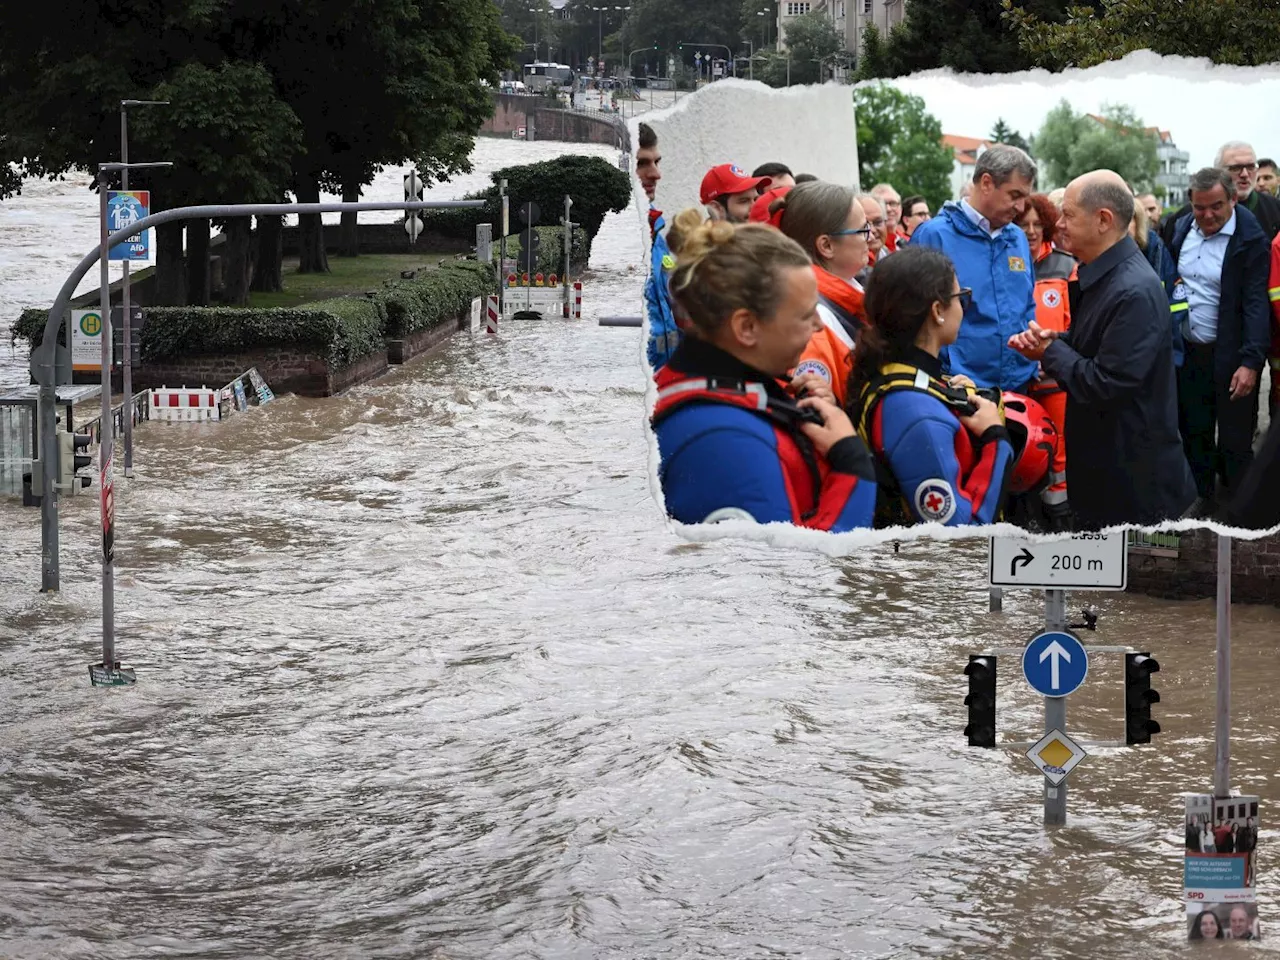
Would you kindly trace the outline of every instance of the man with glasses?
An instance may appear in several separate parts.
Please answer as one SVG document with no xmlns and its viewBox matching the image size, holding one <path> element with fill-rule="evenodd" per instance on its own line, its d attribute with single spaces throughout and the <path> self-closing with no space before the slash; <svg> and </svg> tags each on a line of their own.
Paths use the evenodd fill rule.
<svg viewBox="0 0 1280 960">
<path fill-rule="evenodd" d="M 1257 188 L 1259 165 L 1254 149 L 1250 144 L 1240 141 L 1231 141 L 1221 146 L 1216 156 L 1214 166 L 1225 169 L 1234 182 L 1236 203 L 1256 218 L 1262 227 L 1268 242 L 1280 234 L 1280 200 Z M 1171 246 L 1176 225 L 1193 209 L 1189 201 L 1166 221 L 1161 235 L 1167 246 Z"/>
<path fill-rule="evenodd" d="M 1123 179 L 1112 171 L 1101 170 L 1082 175 L 1066 187 L 1057 235 L 1079 260 L 1078 279 L 1070 285 L 1072 326 L 1064 334 L 1035 325 L 1009 339 L 1009 347 L 1038 362 L 1066 391 L 1067 482 L 1077 529 L 1089 531 L 1126 524 L 1155 524 L 1180 517 L 1195 500 L 1195 488 L 1179 436 L 1172 339 L 1169 334 L 1169 302 L 1163 285 L 1128 232 L 1136 201 Z"/>
<path fill-rule="evenodd" d="M 903 238 L 901 227 L 901 223 L 903 207 L 899 193 L 889 183 L 880 183 L 873 187 L 870 194 L 882 203 L 885 215 L 884 242 L 887 251 L 892 252 L 897 249 L 898 241 Z"/>
<path fill-rule="evenodd" d="M 904 199 L 902 206 L 903 215 L 902 224 L 904 236 L 899 239 L 900 244 L 908 241 L 920 224 L 930 219 L 930 214 L 927 200 L 922 196 L 915 195 Z"/>
<path fill-rule="evenodd" d="M 1028 153 L 1012 145 L 995 144 L 977 157 L 970 198 L 945 204 L 936 216 L 917 226 L 910 240 L 911 246 L 931 246 L 942 250 L 952 260 L 960 284 L 973 290 L 973 302 L 964 315 L 958 339 L 940 355 L 946 374 L 967 376 L 978 387 L 1025 393 L 1038 378 L 1039 365 L 1008 346 L 1011 337 L 1026 330 L 1035 315 L 1034 262 L 1025 233 L 1015 223 L 1021 216 L 1032 192 L 1037 170 Z"/>
</svg>

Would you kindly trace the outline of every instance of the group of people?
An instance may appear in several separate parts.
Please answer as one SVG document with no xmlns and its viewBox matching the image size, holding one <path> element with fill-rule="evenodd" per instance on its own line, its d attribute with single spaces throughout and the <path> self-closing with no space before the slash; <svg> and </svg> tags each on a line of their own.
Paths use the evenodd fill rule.
<svg viewBox="0 0 1280 960">
<path fill-rule="evenodd" d="M 1256 914 L 1252 915 L 1249 908 L 1242 903 L 1229 906 L 1206 907 L 1193 917 L 1189 936 L 1190 940 L 1224 939 L 1254 940 L 1259 938 L 1258 922 Z M 1226 923 L 1220 918 L 1220 913 L 1226 913 Z"/>
<path fill-rule="evenodd" d="M 1280 202 L 1255 188 L 1259 166 L 1248 145 L 1227 144 L 1214 166 L 1192 176 L 1188 205 L 1161 223 L 1161 207 L 1110 171 L 1091 171 L 1051 195 L 1035 194 L 1036 164 L 1022 149 L 996 144 L 981 154 L 960 200 L 931 213 L 927 202 L 881 183 L 865 195 L 770 163 L 750 173 L 729 163 L 706 172 L 699 207 L 682 211 L 668 227 L 655 204 L 661 157 L 654 131 L 642 123 L 636 170 L 651 203 L 653 258 L 648 284 L 649 356 L 659 391 L 653 417 L 667 512 L 683 523 L 706 523 L 731 518 L 784 522 L 831 531 L 920 523 L 986 524 L 1005 519 L 1045 531 L 1087 530 L 1204 515 L 1212 510 L 1219 479 L 1230 493 L 1249 461 L 1257 421 L 1258 373 L 1271 354 L 1269 309 L 1280 323 Z"/>
</svg>

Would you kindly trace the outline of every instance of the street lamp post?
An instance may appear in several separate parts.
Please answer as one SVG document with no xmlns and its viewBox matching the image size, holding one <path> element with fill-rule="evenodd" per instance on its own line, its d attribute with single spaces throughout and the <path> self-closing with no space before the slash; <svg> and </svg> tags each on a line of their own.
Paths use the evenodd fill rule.
<svg viewBox="0 0 1280 960">
<path fill-rule="evenodd" d="M 688 46 L 693 47 L 709 47 L 717 49 L 724 49 L 727 54 L 729 63 L 734 76 L 736 77 L 736 65 L 734 62 L 734 56 L 731 49 L 727 46 L 722 44 L 698 43 L 690 42 L 686 41 L 679 44 L 680 47 Z"/>
<path fill-rule="evenodd" d="M 126 478 L 133 478 L 133 410 L 131 348 L 130 287 L 130 261 L 126 259 L 122 263 L 123 353 L 123 391 L 128 412 L 124 419 L 124 437 L 125 445 L 124 474 Z M 126 99 L 121 101 L 121 177 L 122 191 L 128 191 L 128 141 L 127 108 L 133 106 L 170 105 L 168 101 Z M 109 381 L 104 381 L 103 388 L 109 398 L 110 388 Z M 103 315 L 109 319 L 109 312 Z"/>
<path fill-rule="evenodd" d="M 593 6 L 588 9 L 598 12 L 598 35 L 597 64 L 602 67 L 604 60 L 603 56 L 602 39 L 603 13 L 611 8 L 609 6 Z M 615 5 L 612 9 L 616 11 L 629 11 L 632 7 Z"/>
<path fill-rule="evenodd" d="M 762 18 L 762 46 L 768 47 L 768 17 L 770 13 L 769 9 L 758 10 L 756 15 Z"/>
<path fill-rule="evenodd" d="M 743 42 L 747 42 L 749 47 L 749 56 L 748 60 L 749 70 L 749 79 L 754 81 L 754 49 L 753 42 L 747 38 L 743 38 Z M 735 76 L 736 74 L 736 61 L 735 63 Z"/>
</svg>

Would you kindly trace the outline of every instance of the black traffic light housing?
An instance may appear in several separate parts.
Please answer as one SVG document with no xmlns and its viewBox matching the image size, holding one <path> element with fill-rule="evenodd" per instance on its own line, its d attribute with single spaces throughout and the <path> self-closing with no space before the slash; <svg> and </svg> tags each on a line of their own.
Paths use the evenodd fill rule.
<svg viewBox="0 0 1280 960">
<path fill-rule="evenodd" d="M 1152 735 L 1162 732 L 1160 726 L 1151 716 L 1151 704 L 1160 702 L 1160 694 L 1151 688 L 1151 674 L 1160 670 L 1159 663 L 1146 652 L 1125 654 L 1125 691 L 1126 743 L 1130 745 L 1150 743 Z"/>
<path fill-rule="evenodd" d="M 969 655 L 969 662 L 964 671 L 969 678 L 969 692 L 964 702 L 968 709 L 969 722 L 964 731 L 970 746 L 994 748 L 996 744 L 996 700 L 997 658 L 993 655 Z"/>
<path fill-rule="evenodd" d="M 91 478 L 87 476 L 80 476 L 79 471 L 89 467 L 93 462 L 91 456 L 77 452 L 91 445 L 92 439 L 90 435 L 65 431 L 60 431 L 58 435 L 59 449 L 59 490 L 66 495 L 74 495 L 78 488 L 88 488 L 91 484 Z"/>
</svg>

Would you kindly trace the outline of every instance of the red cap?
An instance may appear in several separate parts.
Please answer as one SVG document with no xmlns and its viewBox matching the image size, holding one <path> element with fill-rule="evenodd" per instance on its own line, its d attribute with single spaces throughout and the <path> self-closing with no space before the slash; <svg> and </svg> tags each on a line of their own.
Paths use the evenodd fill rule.
<svg viewBox="0 0 1280 960">
<path fill-rule="evenodd" d="M 769 177 L 749 177 L 743 169 L 734 164 L 723 164 L 713 168 L 705 175 L 700 188 L 701 203 L 707 204 L 722 196 L 740 194 L 757 187 L 767 188 L 772 181 Z"/>
<path fill-rule="evenodd" d="M 751 222 L 765 223 L 778 229 L 785 209 L 780 209 L 774 214 L 770 214 L 769 207 L 775 200 L 787 194 L 793 188 L 790 186 L 783 186 L 769 190 L 761 195 L 753 204 L 749 216 Z"/>
</svg>

